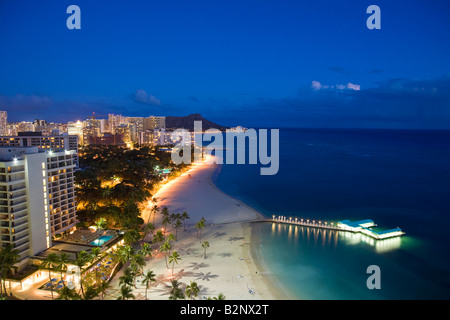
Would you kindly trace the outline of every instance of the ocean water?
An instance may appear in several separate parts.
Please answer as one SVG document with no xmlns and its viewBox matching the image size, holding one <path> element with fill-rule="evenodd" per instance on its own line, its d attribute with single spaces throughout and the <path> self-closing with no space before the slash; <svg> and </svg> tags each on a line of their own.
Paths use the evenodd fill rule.
<svg viewBox="0 0 450 320">
<path fill-rule="evenodd" d="M 224 192 L 243 201 L 270 218 L 273 214 L 329 221 L 371 219 L 380 226 L 388 228 L 399 227 L 407 233 L 404 237 L 378 241 L 356 234 L 266 223 L 254 224 L 253 231 L 257 239 L 258 252 L 264 263 L 294 297 L 305 299 L 450 299 L 450 131 L 372 130 L 324 129 L 280 129 L 280 165 L 278 174 L 271 176 L 259 175 L 260 165 L 221 165 L 213 177 L 214 184 Z M 367 268 L 370 264 L 379 266 L 381 273 L 381 289 L 368 289 L 366 283 L 368 277 Z"/>
</svg>

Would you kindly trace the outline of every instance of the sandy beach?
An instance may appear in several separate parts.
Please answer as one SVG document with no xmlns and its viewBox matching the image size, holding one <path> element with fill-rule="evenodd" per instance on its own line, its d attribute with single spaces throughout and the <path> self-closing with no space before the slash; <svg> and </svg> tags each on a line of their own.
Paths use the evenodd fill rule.
<svg viewBox="0 0 450 320">
<path fill-rule="evenodd" d="M 217 166 L 202 163 L 195 165 L 188 171 L 181 176 L 167 183 L 154 195 L 158 200 L 158 206 L 162 207 L 167 206 L 170 213 L 187 211 L 191 219 L 186 221 L 186 231 L 178 230 L 178 240 L 173 242 L 173 249 L 178 252 L 182 260 L 174 266 L 173 275 L 171 265 L 167 269 L 165 259 L 162 253 L 156 253 L 152 258 L 148 259 L 143 271 L 152 270 L 156 275 L 157 281 L 149 288 L 147 293 L 148 299 L 168 299 L 170 291 L 170 280 L 178 279 L 183 288 L 192 281 L 196 281 L 200 289 L 197 299 L 204 299 L 216 297 L 220 292 L 228 299 L 246 300 L 253 299 L 288 299 L 287 295 L 281 288 L 272 274 L 263 268 L 259 260 L 255 258 L 258 247 L 257 238 L 252 239 L 251 221 L 263 218 L 258 212 L 241 202 L 221 192 L 212 182 L 211 178 Z M 112 281 L 107 299 L 114 299 L 118 296 L 119 280 L 123 270 L 121 270 Z M 138 278 L 134 292 L 136 299 L 145 299 L 145 289 L 141 282 L 142 278 Z M 201 235 L 201 239 L 197 237 L 197 230 L 193 227 L 202 217 L 206 219 L 206 227 Z M 204 241 L 208 241 L 210 245 L 204 258 L 204 250 L 200 243 Z M 155 219 L 155 226 L 161 229 L 161 216 L 157 215 Z M 143 219 L 147 222 L 150 207 L 143 211 Z M 175 234 L 175 230 L 167 231 Z"/>
</svg>

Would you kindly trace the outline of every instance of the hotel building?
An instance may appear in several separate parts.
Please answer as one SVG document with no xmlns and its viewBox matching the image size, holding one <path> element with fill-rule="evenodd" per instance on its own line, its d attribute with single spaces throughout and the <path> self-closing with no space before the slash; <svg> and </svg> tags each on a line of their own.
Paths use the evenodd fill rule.
<svg viewBox="0 0 450 320">
<path fill-rule="evenodd" d="M 143 121 L 143 131 L 157 129 L 163 129 L 167 126 L 166 125 L 165 117 L 149 116 L 151 117 L 144 118 Z"/>
<path fill-rule="evenodd" d="M 0 147 L 0 246 L 12 245 L 18 250 L 21 260 L 36 255 L 52 246 L 52 236 L 74 228 L 77 222 L 74 180 L 75 159 L 76 151 L 68 150 L 56 152 L 52 151 L 45 151 L 36 147 Z"/>
<path fill-rule="evenodd" d="M 66 133 L 49 136 L 45 136 L 40 132 L 19 132 L 17 136 L 0 136 L 0 147 L 18 147 L 37 146 L 41 150 L 47 150 L 58 151 L 71 150 L 75 151 L 75 163 L 78 167 L 78 135 L 69 135 Z"/>
<path fill-rule="evenodd" d="M 0 135 L 7 135 L 9 130 L 8 129 L 7 115 L 7 111 L 0 111 Z"/>
</svg>

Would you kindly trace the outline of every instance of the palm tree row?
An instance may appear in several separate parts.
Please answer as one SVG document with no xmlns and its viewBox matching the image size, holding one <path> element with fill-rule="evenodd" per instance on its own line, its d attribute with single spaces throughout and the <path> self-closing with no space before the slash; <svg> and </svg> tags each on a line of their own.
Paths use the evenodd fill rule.
<svg viewBox="0 0 450 320">
<path fill-rule="evenodd" d="M 19 261 L 19 251 L 15 249 L 12 245 L 8 245 L 3 248 L 0 248 L 0 298 L 7 294 L 6 283 L 6 279 L 9 274 L 13 269 L 15 264 Z"/>
<path fill-rule="evenodd" d="M 155 274 L 151 271 L 147 271 L 147 273 L 143 274 L 143 269 L 146 264 L 145 259 L 148 257 L 152 257 L 152 247 L 147 243 L 143 243 L 139 250 L 136 251 L 131 245 L 127 244 L 118 249 L 117 259 L 125 265 L 129 265 L 124 270 L 123 275 L 119 278 L 120 296 L 116 299 L 121 300 L 135 299 L 132 288 L 136 288 L 136 278 L 142 274 L 144 277 L 143 282 L 146 287 L 146 298 L 149 284 L 155 281 Z"/>
<path fill-rule="evenodd" d="M 201 240 L 201 234 L 202 230 L 206 227 L 206 222 L 204 217 L 203 216 L 199 222 L 195 224 L 195 226 L 197 230 L 197 239 L 199 236 L 200 233 L 200 242 Z"/>
<path fill-rule="evenodd" d="M 58 290 L 59 295 L 58 300 L 62 300 L 83 299 L 88 300 L 92 299 L 102 293 L 102 299 L 109 285 L 106 281 L 98 281 L 98 272 L 96 268 L 95 273 L 95 279 L 98 284 L 97 286 L 89 285 L 85 286 L 85 282 L 83 279 L 83 272 L 86 268 L 88 266 L 96 263 L 100 256 L 101 248 L 97 247 L 92 249 L 90 254 L 85 251 L 79 252 L 75 260 L 69 260 L 69 256 L 65 253 L 58 254 L 54 253 L 50 253 L 42 262 L 40 266 L 41 269 L 47 269 L 49 278 L 50 288 L 52 299 L 54 299 L 54 290 L 52 278 L 52 272 L 59 272 L 63 286 L 62 290 Z M 79 282 L 80 290 L 79 294 L 73 287 L 68 287 L 63 279 L 63 274 L 67 269 L 68 265 L 74 265 L 78 267 L 79 271 Z"/>
<path fill-rule="evenodd" d="M 167 207 L 163 207 L 161 211 L 162 217 L 162 224 L 164 228 L 164 236 L 168 224 L 171 224 L 172 228 L 176 229 L 175 230 L 175 240 L 177 240 L 178 230 L 182 229 L 183 227 L 185 231 L 186 230 L 185 226 L 186 220 L 191 218 L 190 217 L 189 215 L 186 211 L 181 214 L 179 213 L 169 213 L 169 211 Z"/>
</svg>

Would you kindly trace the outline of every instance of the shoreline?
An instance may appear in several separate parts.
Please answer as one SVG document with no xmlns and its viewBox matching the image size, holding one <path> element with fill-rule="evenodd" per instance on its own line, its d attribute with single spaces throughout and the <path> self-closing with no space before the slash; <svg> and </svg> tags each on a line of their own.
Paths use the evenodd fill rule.
<svg viewBox="0 0 450 320">
<path fill-rule="evenodd" d="M 241 300 L 281 300 L 292 299 L 292 297 L 265 265 L 262 259 L 258 242 L 259 237 L 255 233 L 251 222 L 265 217 L 255 209 L 223 192 L 214 184 L 212 177 L 218 168 L 217 164 L 209 165 L 205 163 L 195 165 L 177 178 L 162 186 L 154 196 L 159 199 L 157 204 L 160 208 L 167 206 L 170 212 L 187 212 L 191 218 L 185 222 L 187 231 L 178 230 L 178 240 L 172 243 L 174 250 L 178 251 L 182 259 L 178 265 L 174 265 L 174 272 L 172 276 L 172 266 L 167 269 L 164 256 L 159 252 L 147 262 L 144 272 L 151 270 L 157 275 L 157 285 L 148 290 L 148 299 L 167 299 L 170 291 L 170 280 L 177 279 L 186 286 L 191 281 L 197 282 L 201 290 L 197 299 L 203 299 L 215 297 L 220 293 L 224 294 L 226 299 Z M 197 232 L 193 227 L 201 217 L 205 217 L 207 226 L 202 233 L 201 240 L 197 238 Z M 118 279 L 124 270 L 121 270 L 111 282 L 112 290 L 118 292 Z M 201 242 L 206 240 L 211 244 L 207 251 L 207 258 L 203 257 L 204 251 L 201 246 Z M 142 298 L 146 289 L 141 286 L 137 285 L 136 293 Z M 155 217 L 155 225 L 157 229 L 161 228 L 161 214 Z M 147 221 L 149 210 L 148 206 L 142 214 L 142 218 Z M 174 230 L 167 231 L 175 234 Z M 114 298 L 114 292 L 110 298 Z"/>
</svg>

